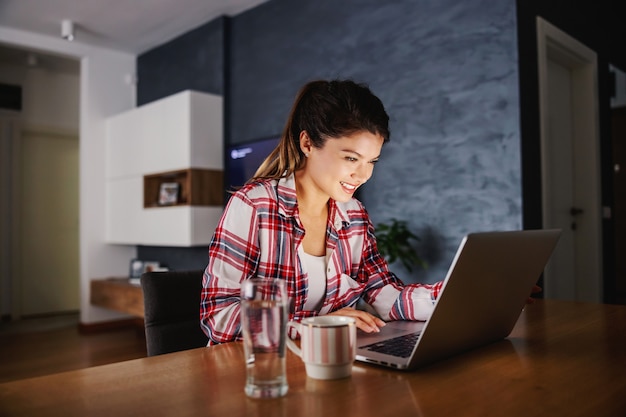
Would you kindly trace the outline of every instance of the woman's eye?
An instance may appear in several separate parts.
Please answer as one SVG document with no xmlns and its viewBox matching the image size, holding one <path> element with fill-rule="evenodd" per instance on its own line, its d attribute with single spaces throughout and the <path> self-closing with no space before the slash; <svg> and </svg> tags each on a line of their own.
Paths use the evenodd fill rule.
<svg viewBox="0 0 626 417">
<path fill-rule="evenodd" d="M 371 164 L 374 165 L 380 161 L 377 159 L 375 160 L 370 161 Z"/>
<path fill-rule="evenodd" d="M 357 160 L 357 158 L 351 157 L 347 156 L 349 157 L 345 157 L 346 160 L 352 162 L 356 162 Z"/>
</svg>

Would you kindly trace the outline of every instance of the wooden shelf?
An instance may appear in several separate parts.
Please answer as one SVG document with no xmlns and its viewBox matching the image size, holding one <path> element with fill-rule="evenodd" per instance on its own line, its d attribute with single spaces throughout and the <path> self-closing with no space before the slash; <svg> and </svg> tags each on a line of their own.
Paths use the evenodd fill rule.
<svg viewBox="0 0 626 417">
<path fill-rule="evenodd" d="M 192 168 L 175 171 L 166 172 L 148 175 L 144 175 L 143 179 L 144 199 L 144 208 L 163 207 L 180 205 L 203 206 L 219 206 L 223 205 L 223 172 L 220 170 L 198 169 Z M 179 188 L 177 202 L 172 204 L 159 204 L 159 194 L 162 183 L 179 183 Z"/>
<path fill-rule="evenodd" d="M 131 284 L 129 278 L 107 278 L 103 279 L 95 279 L 90 281 L 90 304 L 107 308 L 139 317 L 144 317 L 144 306 L 142 289 L 139 285 Z"/>
</svg>

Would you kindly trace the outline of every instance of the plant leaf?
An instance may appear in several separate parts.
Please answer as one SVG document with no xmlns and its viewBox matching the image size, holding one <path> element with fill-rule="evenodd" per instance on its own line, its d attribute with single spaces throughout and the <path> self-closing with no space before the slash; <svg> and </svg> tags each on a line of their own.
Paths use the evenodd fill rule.
<svg viewBox="0 0 626 417">
<path fill-rule="evenodd" d="M 412 272 L 414 266 L 419 266 L 423 268 L 428 268 L 427 264 L 419 255 L 411 245 L 411 240 L 420 241 L 420 238 L 409 230 L 406 222 L 393 218 L 387 223 L 381 223 L 376 226 L 376 236 L 378 249 L 382 256 L 390 263 L 399 260 L 408 271 Z"/>
</svg>

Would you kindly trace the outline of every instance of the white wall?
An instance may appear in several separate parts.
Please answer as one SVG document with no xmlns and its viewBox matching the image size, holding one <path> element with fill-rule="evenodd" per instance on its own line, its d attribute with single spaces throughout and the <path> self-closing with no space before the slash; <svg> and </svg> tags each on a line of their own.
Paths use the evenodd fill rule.
<svg viewBox="0 0 626 417">
<path fill-rule="evenodd" d="M 54 130 L 61 130 L 77 134 L 79 130 L 79 100 L 80 96 L 79 87 L 80 83 L 79 76 L 73 74 L 49 71 L 40 67 L 30 68 L 26 67 L 2 66 L 0 70 L 0 82 L 22 86 L 22 104 L 21 119 L 24 126 L 42 129 L 52 128 Z"/>
<path fill-rule="evenodd" d="M 10 140 L 6 136 L 6 160 L 2 160 L 5 187 L 0 187 L 0 199 L 6 199 L 0 222 L 4 227 L 0 239 L 4 244 L 0 257 L 3 269 L 1 274 L 3 293 L 1 314 L 14 317 L 42 312 L 52 305 L 61 310 L 79 309 L 79 260 L 77 224 L 78 195 L 78 150 L 80 78 L 77 73 L 62 72 L 41 66 L 29 67 L 25 62 L 21 65 L 0 65 L 0 82 L 22 86 L 22 110 L 14 113 L 20 119 L 21 134 Z M 63 205 L 53 204 L 48 206 L 37 204 L 33 210 L 24 211 L 20 202 L 44 197 L 53 187 L 54 179 L 63 174 L 57 169 L 49 174 L 50 164 L 61 163 L 57 159 L 62 148 L 65 173 L 75 181 L 76 186 L 62 187 L 59 191 L 63 193 Z M 16 189 L 25 168 L 14 156 L 23 155 L 22 149 L 32 149 L 35 144 L 40 145 L 55 142 L 50 159 L 46 157 L 36 164 L 28 165 L 31 173 L 39 176 L 45 181 L 37 181 L 18 193 Z M 27 272 L 45 270 L 51 259 L 63 259 L 67 262 L 54 268 L 42 278 Z M 43 298 L 36 295 L 43 282 L 60 287 L 45 293 L 50 295 Z M 30 257 L 32 251 L 42 242 L 59 242 L 52 248 L 42 248 L 42 253 Z M 63 240 L 59 241 L 59 231 L 66 234 Z M 29 214 L 35 217 L 29 221 L 25 220 Z M 34 227 L 37 219 L 44 222 Z M 32 160 L 34 154 L 29 154 L 28 159 Z M 50 218 L 58 221 L 44 221 Z M 28 246 L 31 250 L 23 251 Z"/>
<path fill-rule="evenodd" d="M 77 42 L 68 42 L 56 37 L 50 37 L 0 26 L 0 41 L 12 46 L 38 50 L 80 59 L 81 63 L 79 110 L 80 161 L 80 266 L 81 322 L 87 324 L 123 316 L 111 311 L 91 306 L 89 302 L 89 279 L 117 275 L 127 275 L 129 260 L 135 256 L 135 246 L 113 246 L 104 243 L 105 205 L 104 199 L 105 191 L 104 174 L 105 136 L 104 122 L 107 117 L 135 107 L 135 87 L 127 82 L 135 72 L 136 56 L 126 53 L 84 45 Z M 52 115 L 40 115 L 44 121 Z M 39 110 L 33 109 L 36 115 Z"/>
</svg>

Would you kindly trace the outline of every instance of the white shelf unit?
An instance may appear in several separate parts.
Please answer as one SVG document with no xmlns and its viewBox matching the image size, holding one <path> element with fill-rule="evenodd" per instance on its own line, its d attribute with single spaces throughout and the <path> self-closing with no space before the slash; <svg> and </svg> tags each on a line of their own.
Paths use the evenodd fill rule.
<svg viewBox="0 0 626 417">
<path fill-rule="evenodd" d="M 223 195 L 222 171 L 223 167 L 223 101 L 222 96 L 187 90 L 109 118 L 106 123 L 107 134 L 106 155 L 106 239 L 107 243 L 161 246 L 192 246 L 208 244 L 216 226 L 223 208 L 221 200 L 205 198 L 204 194 Z M 185 202 L 171 206 L 160 206 L 156 204 L 157 194 L 145 193 L 146 177 L 153 183 L 162 173 L 164 183 L 173 171 L 190 179 L 181 182 L 182 192 L 187 196 L 192 192 L 202 193 L 201 203 L 190 203 L 189 197 Z M 206 173 L 203 188 L 191 186 L 192 170 Z"/>
</svg>

